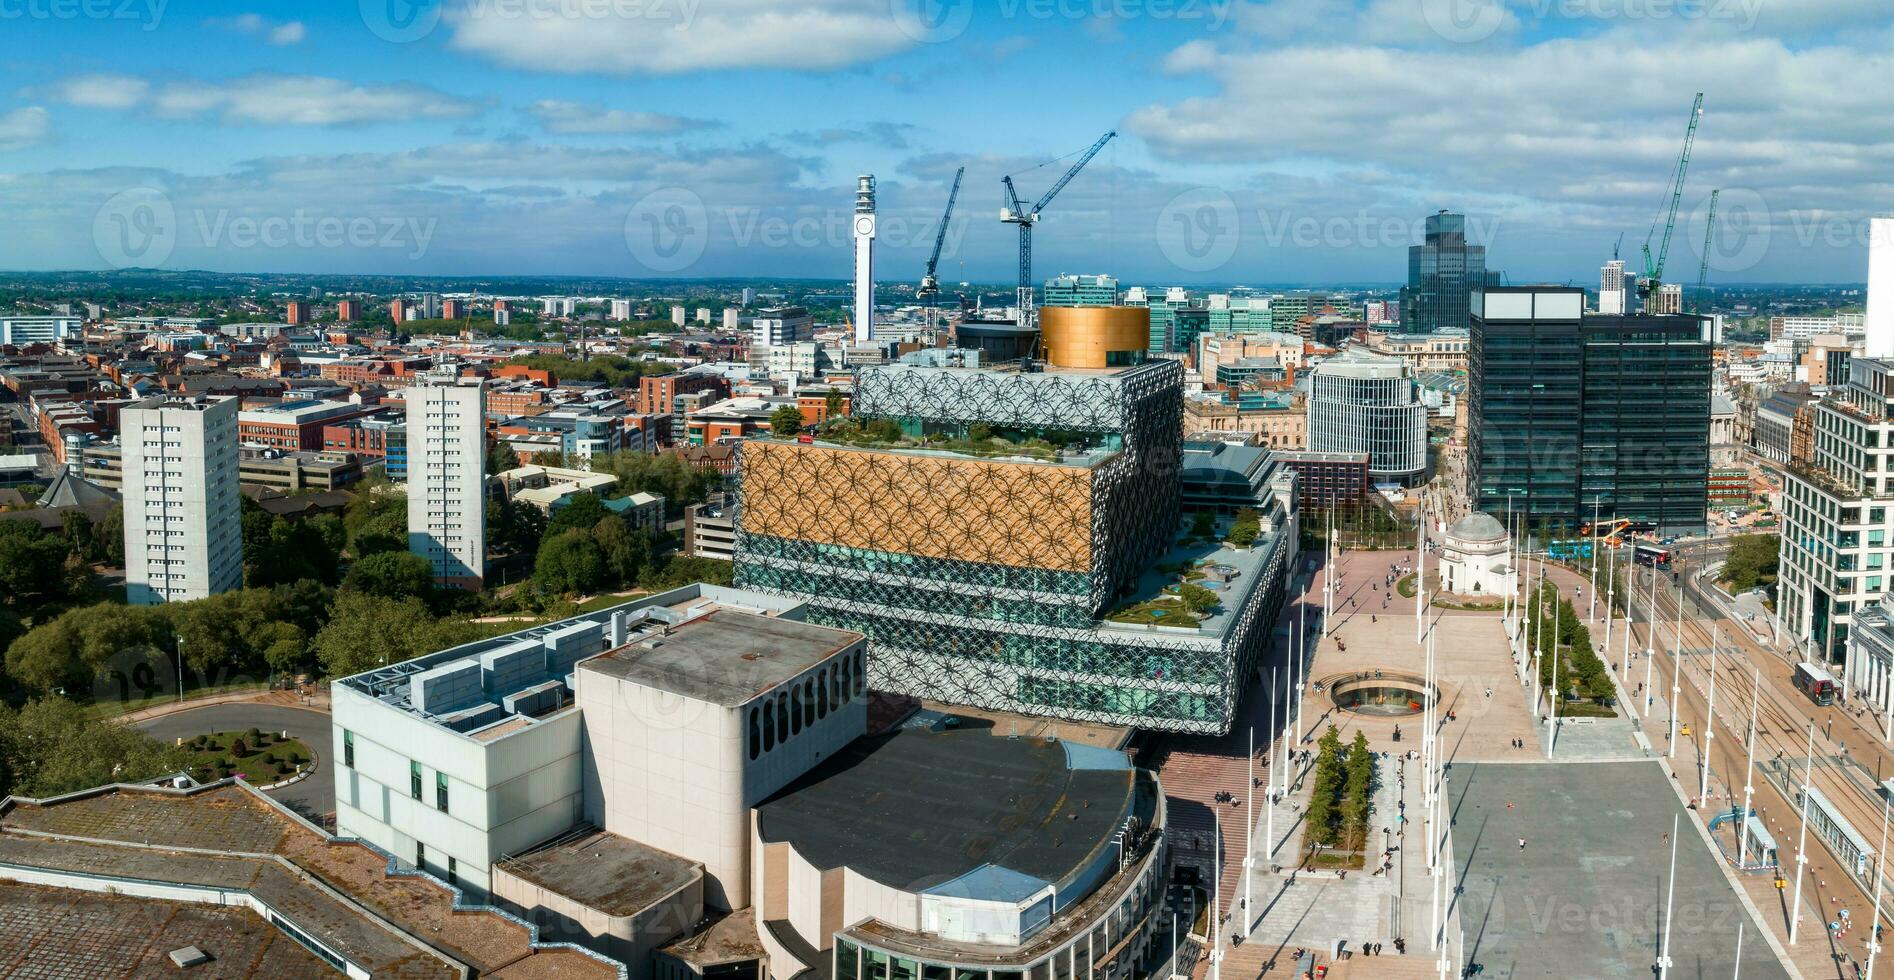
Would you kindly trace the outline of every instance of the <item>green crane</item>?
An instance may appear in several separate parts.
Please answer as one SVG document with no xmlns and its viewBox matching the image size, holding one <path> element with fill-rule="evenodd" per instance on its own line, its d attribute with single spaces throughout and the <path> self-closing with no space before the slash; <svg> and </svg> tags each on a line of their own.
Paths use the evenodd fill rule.
<svg viewBox="0 0 1894 980">
<path fill-rule="evenodd" d="M 1703 246 L 1698 281 L 1692 307 L 1693 314 L 1700 312 L 1702 300 L 1706 289 L 1708 267 L 1711 249 L 1714 243 L 1714 234 L 1716 210 L 1720 189 L 1713 189 L 1709 199 L 1706 221 L 1706 229 Z"/>
<path fill-rule="evenodd" d="M 1702 113 L 1703 95 L 1700 91 L 1696 95 L 1681 154 L 1673 171 L 1669 191 L 1668 208 L 1655 217 L 1642 249 L 1645 269 L 1643 278 L 1639 284 L 1639 296 L 1647 300 L 1657 293 L 1662 284 L 1662 279 L 1695 135 Z M 1652 253 L 1652 239 L 1656 237 L 1657 224 L 1660 217 L 1665 229 L 1654 261 Z"/>
</svg>

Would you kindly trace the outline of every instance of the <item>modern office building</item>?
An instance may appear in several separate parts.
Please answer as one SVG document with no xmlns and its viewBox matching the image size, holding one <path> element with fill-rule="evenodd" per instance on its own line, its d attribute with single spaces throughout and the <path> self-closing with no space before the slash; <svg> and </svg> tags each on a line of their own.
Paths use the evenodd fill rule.
<svg viewBox="0 0 1894 980">
<path fill-rule="evenodd" d="M 431 562 L 437 583 L 476 590 L 483 584 L 485 571 L 485 387 L 479 380 L 422 375 L 415 386 L 405 389 L 409 550 Z"/>
<path fill-rule="evenodd" d="M 1147 352 L 1154 354 L 1173 353 L 1189 349 L 1175 336 L 1173 319 L 1175 311 L 1189 307 L 1191 303 L 1187 289 L 1180 287 L 1167 287 L 1159 297 L 1155 290 L 1148 290 L 1144 287 L 1129 287 L 1122 300 L 1123 305 L 1146 307 L 1149 311 Z"/>
<path fill-rule="evenodd" d="M 1682 314 L 1683 298 L 1682 285 L 1677 283 L 1661 283 L 1655 292 L 1646 297 L 1643 313 L 1655 315 Z"/>
<path fill-rule="evenodd" d="M 237 427 L 238 399 L 159 395 L 126 405 L 120 416 L 121 467 L 127 601 L 135 606 L 199 599 L 243 585 Z"/>
<path fill-rule="evenodd" d="M 697 584 L 343 678 L 334 683 L 333 727 L 338 831 L 537 924 L 544 935 L 578 943 L 622 961 L 631 980 L 786 980 L 813 975 L 889 980 L 908 963 L 910 976 L 1133 977 L 1151 950 L 1170 868 L 1162 787 L 1116 748 L 1047 738 L 1016 738 L 935 709 L 870 723 L 864 636 L 806 622 L 804 604 L 764 593 Z"/>
<path fill-rule="evenodd" d="M 1812 434 L 1807 462 L 1793 461 L 1786 467 L 1779 511 L 1782 523 L 1776 612 L 1783 630 L 1808 645 L 1811 659 L 1833 661 L 1846 646 L 1853 614 L 1889 591 L 1894 579 L 1894 449 L 1894 360 L 1853 358 L 1848 382 L 1807 406 Z"/>
<path fill-rule="evenodd" d="M 42 343 L 55 345 L 80 332 L 82 322 L 79 317 L 58 315 L 47 316 L 37 315 L 0 315 L 0 345 L 19 346 Z"/>
<path fill-rule="evenodd" d="M 1118 304 L 1118 279 L 1105 275 L 1086 275 L 1065 274 L 1046 280 L 1044 286 L 1044 306 L 1109 306 Z"/>
<path fill-rule="evenodd" d="M 1592 518 L 1594 501 L 1601 517 L 1653 523 L 1666 533 L 1698 533 L 1705 527 L 1712 353 L 1704 317 L 1587 314 L 1581 287 L 1491 287 L 1475 296 L 1468 392 L 1469 494 L 1478 510 L 1528 521 L 1530 526 L 1573 527 Z"/>
<path fill-rule="evenodd" d="M 1229 726 L 1243 680 L 1260 658 L 1296 545 L 1293 476 L 1278 469 L 1252 493 L 1265 533 L 1248 549 L 1187 541 L 1180 519 L 1179 441 L 1183 369 L 1175 360 L 1146 360 L 1147 312 L 1141 306 L 1041 308 L 1045 370 L 1031 371 L 888 365 L 862 370 L 850 416 L 797 439 L 751 438 L 740 445 L 737 584 L 805 599 L 811 621 L 867 634 L 875 688 L 988 708 L 1166 730 L 1220 732 Z M 1203 616 L 1173 606 L 1179 571 L 1212 565 L 1225 569 L 1215 610 Z"/>
<path fill-rule="evenodd" d="M 1421 400 L 1413 368 L 1402 359 L 1350 351 L 1317 364 L 1311 371 L 1311 392 L 1308 402 L 1308 450 L 1317 453 L 1369 453 L 1371 482 L 1409 485 L 1425 477 L 1427 465 L 1426 407 Z"/>
<path fill-rule="evenodd" d="M 1861 313 L 1844 313 L 1831 316 L 1772 316 L 1769 320 L 1769 340 L 1809 340 L 1824 334 L 1836 334 L 1859 339 L 1866 334 L 1866 315 Z"/>
<path fill-rule="evenodd" d="M 1469 322 L 1471 295 L 1486 283 L 1485 247 L 1466 242 L 1464 215 L 1442 210 L 1426 219 L 1423 244 L 1410 246 L 1408 254 L 1408 282 L 1401 295 L 1402 325 L 1407 332 L 1424 333 L 1447 328 L 1465 328 Z"/>
<path fill-rule="evenodd" d="M 774 307 L 758 311 L 752 320 L 751 341 L 752 348 L 776 346 L 811 339 L 813 331 L 813 319 L 804 307 Z"/>
</svg>

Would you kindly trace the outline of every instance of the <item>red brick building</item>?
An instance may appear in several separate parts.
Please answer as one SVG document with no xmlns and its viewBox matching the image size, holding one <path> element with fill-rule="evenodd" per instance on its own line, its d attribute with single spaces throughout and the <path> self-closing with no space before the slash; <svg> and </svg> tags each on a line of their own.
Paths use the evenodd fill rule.
<svg viewBox="0 0 1894 980">
<path fill-rule="evenodd" d="M 702 373 L 675 373 L 663 375 L 640 377 L 637 402 L 633 409 L 642 414 L 669 414 L 673 409 L 673 400 L 677 395 L 709 390 L 718 392 L 718 399 L 729 398 L 730 388 L 727 380 L 718 375 Z"/>
</svg>

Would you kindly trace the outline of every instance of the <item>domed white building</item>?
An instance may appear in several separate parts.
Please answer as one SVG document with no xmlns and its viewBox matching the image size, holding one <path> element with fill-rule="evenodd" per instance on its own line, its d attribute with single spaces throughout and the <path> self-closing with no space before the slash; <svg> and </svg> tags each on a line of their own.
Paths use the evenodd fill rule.
<svg viewBox="0 0 1894 980">
<path fill-rule="evenodd" d="M 1456 521 L 1439 537 L 1440 579 L 1442 589 L 1449 593 L 1463 595 L 1505 595 L 1517 590 L 1517 573 L 1509 564 L 1510 536 L 1499 520 L 1486 513 L 1474 512 Z"/>
</svg>

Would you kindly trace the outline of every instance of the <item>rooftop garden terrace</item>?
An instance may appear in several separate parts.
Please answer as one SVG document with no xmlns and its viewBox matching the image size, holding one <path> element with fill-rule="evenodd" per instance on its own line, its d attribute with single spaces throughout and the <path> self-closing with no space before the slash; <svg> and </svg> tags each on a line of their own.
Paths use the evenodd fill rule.
<svg viewBox="0 0 1894 980">
<path fill-rule="evenodd" d="M 1010 427 L 979 423 L 958 425 L 883 418 L 870 419 L 838 418 L 798 434 L 808 436 L 812 441 L 860 448 L 928 451 L 990 459 L 1025 459 L 1053 463 L 1080 464 L 1090 462 L 1103 453 L 1117 452 L 1122 446 L 1122 438 L 1115 433 L 1085 432 L 1055 429 Z"/>
</svg>

